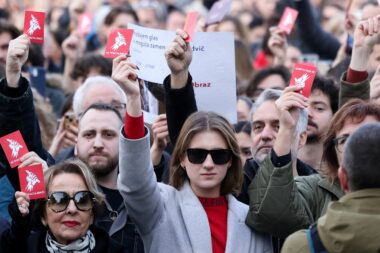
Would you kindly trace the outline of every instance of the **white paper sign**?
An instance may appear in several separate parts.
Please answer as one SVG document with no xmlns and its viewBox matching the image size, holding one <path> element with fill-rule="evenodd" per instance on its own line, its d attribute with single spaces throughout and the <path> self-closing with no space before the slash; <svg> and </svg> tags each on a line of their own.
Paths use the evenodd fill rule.
<svg viewBox="0 0 380 253">
<path fill-rule="evenodd" d="M 217 32 L 213 33 L 197 33 L 195 39 L 191 44 L 193 51 L 193 57 L 189 70 L 193 78 L 193 85 L 197 102 L 198 110 L 211 111 L 217 112 L 225 117 L 232 123 L 237 123 L 236 102 L 236 83 L 235 64 L 234 41 L 233 33 L 225 32 Z M 166 46 L 174 39 L 176 33 L 169 31 L 146 28 L 132 24 L 128 24 L 128 28 L 133 29 L 134 33 L 130 48 L 131 57 L 132 61 L 139 67 L 138 75 L 141 79 L 156 83 L 162 84 L 165 77 L 170 74 L 164 54 Z"/>
</svg>

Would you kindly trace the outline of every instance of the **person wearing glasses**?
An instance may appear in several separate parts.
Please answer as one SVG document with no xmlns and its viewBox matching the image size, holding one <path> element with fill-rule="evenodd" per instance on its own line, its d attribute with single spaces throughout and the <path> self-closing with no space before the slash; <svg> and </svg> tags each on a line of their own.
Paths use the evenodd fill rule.
<svg viewBox="0 0 380 253">
<path fill-rule="evenodd" d="M 100 210 L 105 195 L 98 191 L 95 179 L 91 172 L 85 164 L 79 160 L 68 160 L 50 167 L 44 174 L 47 198 L 35 200 L 35 203 L 31 202 L 27 194 L 18 190 L 15 194 L 15 200 L 10 206 L 11 213 L 13 220 L 12 227 L 3 234 L 1 239 L 0 248 L 1 252 L 78 252 L 125 252 L 124 248 L 112 239 L 105 230 L 99 228 L 93 224 L 94 218 Z M 37 230 L 31 231 L 31 222 L 41 223 L 41 228 Z"/>
<path fill-rule="evenodd" d="M 144 242 L 145 252 L 184 252 L 273 252 L 269 236 L 257 233 L 245 225 L 244 221 L 248 210 L 248 206 L 238 201 L 233 195 L 239 193 L 243 177 L 242 166 L 239 154 L 239 149 L 232 126 L 223 116 L 210 112 L 198 112 L 191 115 L 186 121 L 180 133 L 172 155 L 170 174 L 170 185 L 165 185 L 157 182 L 150 156 L 150 145 L 149 130 L 144 127 L 139 88 L 135 65 L 126 60 L 119 63 L 123 65 L 125 77 L 128 81 L 127 98 L 128 103 L 125 124 L 120 133 L 119 174 L 118 187 L 124 199 L 129 213 L 139 231 Z"/>
</svg>

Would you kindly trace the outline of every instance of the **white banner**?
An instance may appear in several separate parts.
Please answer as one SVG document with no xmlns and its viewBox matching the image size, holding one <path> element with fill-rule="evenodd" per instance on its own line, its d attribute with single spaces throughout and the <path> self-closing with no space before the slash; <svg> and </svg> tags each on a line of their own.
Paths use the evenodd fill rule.
<svg viewBox="0 0 380 253">
<path fill-rule="evenodd" d="M 191 44 L 193 51 L 193 58 L 189 70 L 193 78 L 193 85 L 197 102 L 198 110 L 213 111 L 225 116 L 232 123 L 237 123 L 236 102 L 236 84 L 235 63 L 234 40 L 233 33 L 225 32 L 202 33 L 197 32 Z M 132 24 L 128 24 L 128 28 L 134 30 L 130 51 L 132 60 L 139 68 L 138 74 L 141 79 L 156 83 L 162 84 L 165 77 L 170 74 L 164 55 L 166 46 L 174 39 L 176 33 L 169 31 L 146 28 Z"/>
</svg>

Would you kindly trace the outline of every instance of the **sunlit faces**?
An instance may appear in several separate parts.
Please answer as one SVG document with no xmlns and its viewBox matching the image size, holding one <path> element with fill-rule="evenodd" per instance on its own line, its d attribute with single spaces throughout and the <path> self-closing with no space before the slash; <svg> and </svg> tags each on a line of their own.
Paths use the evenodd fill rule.
<svg viewBox="0 0 380 253">
<path fill-rule="evenodd" d="M 159 28 L 160 25 L 158 20 L 157 19 L 155 11 L 155 9 L 151 8 L 141 8 L 136 11 L 137 14 L 139 19 L 139 24 L 144 27 L 151 28 Z"/>
<path fill-rule="evenodd" d="M 253 96 L 253 99 L 256 99 L 261 93 L 263 91 L 266 89 L 272 88 L 273 89 L 283 89 L 287 86 L 286 85 L 285 81 L 281 75 L 277 74 L 271 74 L 260 82 L 257 86 L 256 90 Z"/>
<path fill-rule="evenodd" d="M 118 156 L 119 148 L 118 135 L 122 123 L 115 112 L 109 111 L 90 109 L 81 119 L 79 122 L 79 129 L 77 143 L 75 147 L 75 152 L 77 156 L 91 168 L 96 176 L 99 177 L 105 176 L 115 170 L 118 163 Z"/>
<path fill-rule="evenodd" d="M 195 194 L 200 197 L 220 197 L 220 191 L 221 183 L 226 175 L 228 169 L 231 165 L 231 160 L 225 164 L 219 165 L 215 164 L 210 154 L 208 154 L 206 158 L 202 164 L 194 164 L 190 162 L 186 154 L 185 154 L 181 161 L 181 166 L 185 169 L 189 179 L 191 187 Z M 188 148 L 196 148 L 209 150 L 220 149 L 228 149 L 226 142 L 220 133 L 216 131 L 204 131 L 194 135 L 190 143 Z"/>
<path fill-rule="evenodd" d="M 173 11 L 169 13 L 166 21 L 166 30 L 172 31 L 176 31 L 178 29 L 182 29 L 184 26 L 186 18 L 185 14 L 181 13 L 183 12 L 175 11 Z"/>
<path fill-rule="evenodd" d="M 89 227 L 93 221 L 93 215 L 92 210 L 86 211 L 79 211 L 72 200 L 71 200 L 65 211 L 56 213 L 46 206 L 44 216 L 42 219 L 43 224 L 49 227 L 49 229 L 59 243 L 63 244 L 67 244 L 85 235 Z M 61 191 L 68 193 L 71 198 L 76 192 L 88 190 L 84 180 L 80 175 L 72 173 L 63 173 L 55 176 L 51 181 L 50 185 L 48 185 L 48 190 L 47 194 L 49 195 L 53 192 Z"/>
<path fill-rule="evenodd" d="M 250 117 L 250 109 L 246 102 L 244 100 L 240 99 L 238 99 L 236 106 L 237 107 L 237 111 L 238 121 L 248 121 Z"/>
<path fill-rule="evenodd" d="M 308 138 L 307 142 L 310 143 L 315 142 L 320 140 L 326 132 L 333 115 L 332 111 L 329 97 L 319 90 L 315 88 L 312 92 L 308 100 L 309 105 L 308 106 L 308 119 L 307 134 Z"/>
<path fill-rule="evenodd" d="M 252 131 L 251 135 L 252 139 L 252 144 L 253 156 L 255 160 L 259 162 L 263 161 L 270 151 L 274 144 L 279 128 L 279 118 L 277 110 L 275 105 L 275 101 L 270 100 L 265 102 L 258 107 L 255 112 L 253 116 L 252 123 Z"/>
<path fill-rule="evenodd" d="M 112 30 L 117 29 L 127 29 L 128 27 L 128 23 L 136 23 L 136 21 L 133 16 L 125 13 L 120 13 L 115 19 L 113 23 L 108 27 L 107 27 L 106 31 L 107 39 L 112 31 Z"/>
<path fill-rule="evenodd" d="M 240 150 L 240 155 L 242 162 L 243 166 L 245 164 L 246 160 L 252 158 L 252 140 L 250 135 L 244 132 L 240 132 L 236 134 L 235 134 Z"/>
<path fill-rule="evenodd" d="M 351 119 L 352 118 L 346 120 L 342 129 L 336 133 L 336 138 L 338 138 L 345 135 L 349 136 L 350 135 L 355 131 L 362 126 L 367 123 L 376 122 L 378 122 L 378 120 L 372 116 L 366 116 L 362 122 L 358 123 L 355 120 Z M 343 152 L 338 151 L 341 150 L 343 151 L 344 149 L 345 142 L 343 143 L 339 144 L 344 146 L 343 147 L 339 147 L 336 145 L 335 147 L 339 165 L 341 165 L 342 164 Z"/>
</svg>

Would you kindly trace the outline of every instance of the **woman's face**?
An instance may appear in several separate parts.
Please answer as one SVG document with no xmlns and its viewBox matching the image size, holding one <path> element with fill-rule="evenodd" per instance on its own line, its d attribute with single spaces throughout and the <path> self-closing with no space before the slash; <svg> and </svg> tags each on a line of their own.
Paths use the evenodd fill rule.
<svg viewBox="0 0 380 253">
<path fill-rule="evenodd" d="M 340 139 L 344 138 L 345 140 L 339 144 L 335 144 L 335 148 L 337 155 L 339 165 L 341 165 L 342 164 L 344 147 L 347 139 L 351 134 L 362 126 L 367 123 L 376 122 L 378 122 L 378 120 L 372 116 L 366 116 L 362 122 L 358 123 L 357 123 L 351 119 L 346 120 L 342 129 L 336 133 L 336 139 Z"/>
<path fill-rule="evenodd" d="M 92 210 L 86 211 L 81 211 L 77 209 L 72 199 L 65 210 L 57 213 L 52 210 L 46 205 L 45 208 L 45 216 L 42 220 L 43 224 L 48 226 L 49 230 L 55 237 L 56 241 L 62 244 L 67 244 L 85 235 L 89 227 L 93 220 Z M 72 198 L 76 192 L 88 190 L 84 181 L 80 175 L 72 173 L 64 173 L 55 176 L 50 183 L 48 187 L 48 196 L 54 192 L 66 192 Z"/>
<path fill-rule="evenodd" d="M 228 169 L 231 165 L 231 158 L 223 164 L 216 164 L 212 158 L 210 153 L 208 153 L 204 161 L 198 164 L 190 162 L 186 152 L 181 162 L 181 166 L 185 169 L 190 180 L 191 188 L 198 197 L 220 197 L 220 191 L 221 183 L 226 175 Z M 206 150 L 229 149 L 223 137 L 219 132 L 211 130 L 198 133 L 194 135 L 189 145 L 188 149 L 202 149 Z"/>
</svg>

